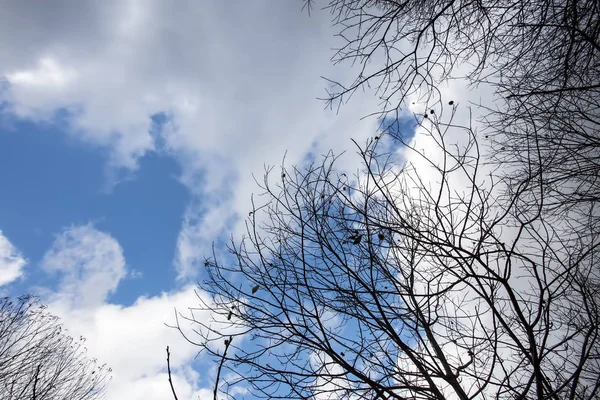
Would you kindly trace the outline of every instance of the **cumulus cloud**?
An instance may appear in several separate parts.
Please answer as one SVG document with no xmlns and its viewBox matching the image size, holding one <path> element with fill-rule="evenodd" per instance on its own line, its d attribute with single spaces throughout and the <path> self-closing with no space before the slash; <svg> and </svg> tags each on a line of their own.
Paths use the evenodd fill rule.
<svg viewBox="0 0 600 400">
<path fill-rule="evenodd" d="M 257 190 L 251 174 L 262 175 L 265 165 L 279 165 L 286 151 L 288 165 L 300 162 L 310 150 L 318 156 L 330 149 L 354 151 L 350 137 L 361 141 L 375 131 L 376 121 L 359 119 L 377 107 L 377 99 L 360 93 L 336 115 L 316 99 L 323 96 L 325 83 L 320 76 L 344 78 L 353 72 L 330 64 L 331 48 L 336 46 L 328 12 L 316 12 L 310 17 L 294 3 L 261 1 L 230 4 L 183 2 L 175 6 L 167 1 L 57 2 L 50 11 L 43 7 L 25 8 L 36 2 L 4 2 L 0 26 L 18 40 L 0 44 L 0 73 L 9 83 L 0 98 L 11 112 L 22 117 L 51 121 L 60 109 L 69 115 L 69 135 L 110 150 L 110 168 L 136 170 L 140 156 L 153 151 L 165 152 L 176 158 L 182 167 L 181 180 L 203 206 L 191 205 L 183 221 L 178 255 L 175 261 L 181 277 L 193 277 L 199 254 L 210 251 L 208 234 L 223 231 L 212 225 L 214 221 L 225 221 L 233 231 L 241 229 L 239 215 L 248 215 L 250 194 Z M 153 115 L 164 113 L 168 121 L 157 135 L 150 134 Z"/>
<path fill-rule="evenodd" d="M 0 287 L 8 284 L 22 277 L 23 273 L 23 268 L 28 262 L 8 239 L 0 229 Z"/>
<path fill-rule="evenodd" d="M 108 364 L 112 369 L 113 378 L 108 387 L 107 400 L 123 399 L 156 400 L 169 398 L 172 396 L 166 373 L 166 345 L 170 346 L 173 377 L 179 398 L 204 398 L 208 391 L 198 386 L 199 379 L 210 380 L 212 376 L 202 375 L 191 369 L 190 364 L 198 352 L 198 348 L 184 340 L 178 331 L 165 325 L 175 323 L 174 308 L 186 314 L 187 307 L 199 301 L 193 287 L 189 286 L 172 293 L 165 293 L 152 297 L 141 297 L 133 304 L 127 307 L 113 304 L 99 304 L 92 308 L 86 308 L 61 297 L 55 298 L 49 305 L 50 310 L 61 318 L 66 327 L 71 331 L 86 338 L 89 354 Z M 209 317 L 196 313 L 197 318 L 205 318 Z M 182 326 L 184 331 L 189 327 L 183 322 Z M 193 332 L 187 332 L 193 338 Z"/>
<path fill-rule="evenodd" d="M 112 368 L 112 379 L 108 387 L 107 399 L 163 399 L 171 397 L 171 390 L 167 380 L 165 356 L 166 345 L 170 346 L 173 378 L 177 384 L 178 395 L 182 398 L 192 398 L 208 394 L 207 390 L 198 386 L 199 380 L 210 381 L 212 376 L 210 371 L 202 376 L 191 368 L 191 363 L 199 348 L 187 342 L 177 330 L 166 326 L 175 324 L 175 309 L 186 315 L 190 306 L 198 303 L 198 296 L 204 296 L 203 301 L 210 302 L 209 298 L 190 285 L 173 292 L 151 297 L 140 297 L 130 306 L 111 304 L 106 297 L 116 290 L 120 281 L 127 276 L 126 263 L 122 249 L 116 239 L 88 224 L 69 228 L 60 233 L 42 260 L 41 266 L 47 273 L 58 275 L 58 289 L 50 293 L 42 294 L 51 312 L 60 317 L 62 322 L 72 335 L 85 337 L 89 355 L 98 359 Z M 194 334 L 183 319 L 181 328 L 193 339 Z M 209 316 L 195 310 L 195 317 L 205 321 Z"/>
<path fill-rule="evenodd" d="M 74 226 L 65 230 L 57 236 L 51 248 L 46 252 L 41 263 L 42 270 L 59 276 L 59 285 L 56 296 L 67 298 L 74 304 L 85 307 L 93 307 L 101 304 L 106 300 L 107 296 L 115 291 L 120 281 L 127 274 L 125 261 L 122 248 L 116 240 L 108 234 L 100 231 L 89 225 Z"/>
</svg>

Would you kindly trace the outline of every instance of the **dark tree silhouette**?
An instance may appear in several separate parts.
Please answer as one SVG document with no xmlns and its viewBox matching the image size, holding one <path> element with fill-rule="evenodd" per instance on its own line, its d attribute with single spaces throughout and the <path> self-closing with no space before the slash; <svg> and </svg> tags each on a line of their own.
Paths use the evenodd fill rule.
<svg viewBox="0 0 600 400">
<path fill-rule="evenodd" d="M 249 216 L 246 238 L 230 245 L 230 256 L 209 257 L 201 289 L 212 295 L 210 302 L 202 301 L 198 309 L 212 311 L 213 320 L 196 320 L 194 310 L 179 317 L 199 326 L 197 344 L 229 371 L 217 384 L 224 393 L 234 394 L 233 387 L 239 384 L 258 397 L 275 398 L 396 399 L 594 399 L 600 397 L 600 270 L 598 266 L 600 177 L 600 2 L 593 0 L 456 1 L 450 0 L 334 0 L 305 2 L 309 9 L 322 3 L 332 13 L 344 45 L 335 52 L 334 60 L 360 66 L 353 82 L 329 81 L 328 103 L 335 108 L 350 100 L 355 91 L 370 87 L 382 101 L 382 108 L 373 112 L 380 118 L 400 115 L 408 96 L 417 95 L 428 111 L 419 117 L 423 133 L 409 143 L 394 129 L 384 130 L 358 150 L 363 163 L 352 179 L 337 169 L 333 154 L 306 168 L 282 169 L 279 184 L 273 184 L 267 171 L 260 203 Z M 438 86 L 451 79 L 464 79 L 470 86 L 485 85 L 497 94 L 498 103 L 476 105 L 487 111 L 477 134 L 471 126 L 456 126 L 447 111 L 454 113 L 461 102 L 443 101 Z"/>
<path fill-rule="evenodd" d="M 513 1 L 482 0 L 472 1 L 437 0 L 304 0 L 309 7 L 324 6 L 332 13 L 345 45 L 337 50 L 333 61 L 354 63 L 361 67 L 353 82 L 330 82 L 331 90 L 326 98 L 333 107 L 347 101 L 357 89 L 373 87 L 383 103 L 381 114 L 395 113 L 403 106 L 407 95 L 418 93 L 428 105 L 440 101 L 438 85 L 450 79 L 462 79 L 471 85 L 488 85 L 498 96 L 497 103 L 479 105 L 489 111 L 483 123 L 495 160 L 505 172 L 504 178 L 511 182 L 506 189 L 517 193 L 524 182 L 528 186 L 532 201 L 543 202 L 544 211 L 560 218 L 567 213 L 572 221 L 592 218 L 596 220 L 594 234 L 600 231 L 596 204 L 600 197 L 600 8 L 598 0 L 535 0 Z"/>
<path fill-rule="evenodd" d="M 526 183 L 507 192 L 507 182 L 497 178 L 502 172 L 483 164 L 477 134 L 468 126 L 455 126 L 450 118 L 437 113 L 422 121 L 415 145 L 389 146 L 404 140 L 390 132 L 357 147 L 363 163 L 353 177 L 337 169 L 333 153 L 307 167 L 282 168 L 281 179 L 274 183 L 268 170 L 262 188 L 261 205 L 256 205 L 247 223 L 247 235 L 241 242 L 231 241 L 230 256 L 207 258 L 201 289 L 211 295 L 211 302 L 199 295 L 200 305 L 178 316 L 178 325 L 195 324 L 198 336 L 185 335 L 227 371 L 218 382 L 220 390 L 234 397 L 239 385 L 256 397 L 295 399 L 464 399 L 487 398 L 518 399 L 594 399 L 600 397 L 600 274 L 597 266 L 599 238 L 584 234 L 563 236 L 564 226 L 556 224 L 555 216 L 544 212 L 541 202 L 529 202 L 530 191 Z M 197 310 L 212 311 L 211 320 L 194 318 Z"/>
<path fill-rule="evenodd" d="M 23 296 L 16 299 L 4 298 L 0 299 L 0 398 L 8 400 L 55 400 L 59 399 L 80 400 L 100 399 L 103 393 L 111 371 L 106 365 L 97 365 L 96 359 L 90 359 L 85 355 L 84 338 L 77 340 L 69 336 L 59 323 L 58 318 L 48 313 L 45 306 L 41 305 L 37 299 L 31 296 Z"/>
</svg>

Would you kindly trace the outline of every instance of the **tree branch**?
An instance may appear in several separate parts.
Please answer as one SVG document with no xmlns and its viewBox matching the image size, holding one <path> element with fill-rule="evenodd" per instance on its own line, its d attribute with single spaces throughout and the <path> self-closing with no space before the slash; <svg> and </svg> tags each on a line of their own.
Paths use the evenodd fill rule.
<svg viewBox="0 0 600 400">
<path fill-rule="evenodd" d="M 227 341 L 227 339 L 224 341 L 225 347 L 224 351 L 219 364 L 214 390 L 214 400 L 218 400 L 218 389 L 221 371 L 225 360 L 226 358 L 227 351 L 229 347 L 231 344 L 233 338 L 231 335 Z"/>
<path fill-rule="evenodd" d="M 170 364 L 170 355 L 169 346 L 166 347 L 167 358 L 168 378 L 173 395 L 175 400 L 178 400 L 175 389 L 173 384 L 172 379 Z"/>
</svg>

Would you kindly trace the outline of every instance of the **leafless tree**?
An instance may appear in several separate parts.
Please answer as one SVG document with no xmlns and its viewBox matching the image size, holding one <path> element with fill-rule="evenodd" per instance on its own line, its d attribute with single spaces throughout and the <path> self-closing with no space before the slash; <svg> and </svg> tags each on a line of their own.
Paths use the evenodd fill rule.
<svg viewBox="0 0 600 400">
<path fill-rule="evenodd" d="M 596 0 L 526 0 L 522 1 L 486 0 L 461 1 L 449 0 L 304 0 L 309 7 L 324 6 L 332 13 L 343 43 L 334 56 L 335 62 L 350 62 L 360 67 L 355 80 L 351 82 L 331 81 L 327 101 L 336 106 L 348 100 L 356 90 L 371 86 L 382 100 L 382 110 L 372 110 L 384 115 L 402 108 L 407 95 L 418 93 L 426 104 L 439 101 L 438 85 L 450 79 L 464 79 L 471 85 L 487 84 L 498 94 L 499 102 L 480 105 L 489 111 L 484 125 L 496 160 L 506 172 L 505 178 L 511 182 L 506 189 L 516 191 L 526 182 L 533 200 L 538 202 L 543 195 L 545 212 L 555 214 L 559 219 L 566 213 L 571 213 L 572 220 L 595 218 L 596 232 L 600 231 L 600 223 L 596 204 L 600 198 L 600 21 L 600 3 Z"/>
<path fill-rule="evenodd" d="M 270 168 L 261 186 L 264 192 L 247 222 L 247 235 L 241 242 L 231 241 L 229 256 L 207 258 L 201 289 L 212 297 L 199 296 L 200 305 L 178 315 L 178 325 L 188 340 L 198 345 L 226 370 L 219 389 L 234 398 L 238 385 L 257 397 L 299 399 L 593 399 L 600 397 L 600 274 L 597 266 L 599 239 L 584 233 L 562 237 L 563 227 L 542 210 L 543 203 L 526 201 L 529 195 L 527 183 L 507 192 L 497 170 L 483 164 L 477 135 L 470 126 L 454 126 L 452 116 L 433 115 L 419 123 L 419 138 L 399 148 L 393 145 L 403 140 L 389 132 L 357 147 L 362 162 L 355 174 L 349 176 L 336 168 L 338 158 L 331 153 L 307 167 L 283 168 L 274 180 Z M 212 319 L 195 318 L 198 311 L 211 311 Z M 183 325 L 194 324 L 198 336 L 189 335 Z"/>
<path fill-rule="evenodd" d="M 263 185 L 265 202 L 250 215 L 247 238 L 230 244 L 231 257 L 212 257 L 206 261 L 206 278 L 201 288 L 213 296 L 198 308 L 213 311 L 214 320 L 197 320 L 193 313 L 180 316 L 200 326 L 197 344 L 230 370 L 222 391 L 241 384 L 257 396 L 272 398 L 403 398 L 444 399 L 448 398 L 591 399 L 600 397 L 600 356 L 599 337 L 600 271 L 596 254 L 600 241 L 600 220 L 596 204 L 600 196 L 600 4 L 594 0 L 530 1 L 376 0 L 332 0 L 327 3 L 344 43 L 333 59 L 361 66 L 354 82 L 330 81 L 327 101 L 337 108 L 361 88 L 372 87 L 383 102 L 379 116 L 396 115 L 409 95 L 418 94 L 429 108 L 442 100 L 437 86 L 450 79 L 464 79 L 471 85 L 489 85 L 502 101 L 489 110 L 478 136 L 471 127 L 459 127 L 435 113 L 419 117 L 427 134 L 408 144 L 391 129 L 358 149 L 364 163 L 352 179 L 338 171 L 332 153 L 308 168 L 282 169 L 280 184 L 274 185 L 267 175 Z M 403 145 L 402 158 L 381 143 Z M 481 154 L 489 144 L 493 163 Z"/>
<path fill-rule="evenodd" d="M 56 400 L 60 399 L 79 400 L 100 399 L 103 393 L 111 371 L 106 365 L 98 365 L 96 360 L 86 357 L 85 339 L 81 337 L 77 340 L 69 336 L 59 323 L 58 318 L 48 313 L 35 297 L 23 296 L 16 299 L 4 298 L 0 299 L 0 398 L 8 400 Z"/>
</svg>

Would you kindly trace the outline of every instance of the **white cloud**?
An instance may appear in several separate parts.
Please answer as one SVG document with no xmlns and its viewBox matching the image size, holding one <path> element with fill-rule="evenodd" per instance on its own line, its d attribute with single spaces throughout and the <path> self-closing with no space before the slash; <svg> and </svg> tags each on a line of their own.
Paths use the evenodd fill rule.
<svg viewBox="0 0 600 400">
<path fill-rule="evenodd" d="M 141 400 L 162 400 L 174 398 L 169 385 L 167 373 L 160 373 L 150 376 L 146 376 L 132 381 L 125 384 L 112 385 L 107 396 L 107 400 L 118 400 L 122 399 Z M 211 389 L 197 389 L 187 380 L 181 375 L 177 374 L 171 374 L 178 399 L 213 399 L 213 393 Z"/>
<path fill-rule="evenodd" d="M 58 89 L 67 85 L 72 82 L 75 76 L 75 72 L 61 68 L 56 62 L 56 61 L 50 58 L 44 58 L 39 61 L 39 65 L 36 69 L 19 71 L 12 74 L 8 74 L 7 77 L 10 82 L 14 84 L 26 87 L 51 87 L 54 89 Z"/>
<path fill-rule="evenodd" d="M 46 253 L 41 263 L 41 267 L 47 272 L 59 275 L 59 287 L 56 295 L 82 307 L 93 307 L 101 304 L 106 300 L 107 296 L 115 291 L 121 279 L 127 274 L 123 250 L 115 239 L 108 234 L 95 229 L 92 225 L 70 227 L 57 236 L 52 246 Z"/>
<path fill-rule="evenodd" d="M 61 318 L 66 327 L 72 332 L 85 337 L 90 356 L 96 357 L 102 362 L 106 362 L 112 369 L 113 378 L 108 387 L 106 400 L 116 400 L 124 398 L 135 400 L 160 400 L 172 397 L 166 373 L 166 345 L 170 346 L 171 364 L 176 389 L 180 398 L 197 398 L 204 390 L 197 385 L 200 375 L 189 367 L 199 348 L 185 341 L 179 332 L 166 326 L 175 322 L 174 313 L 175 308 L 184 313 L 187 308 L 198 301 L 193 286 L 188 286 L 176 292 L 163 294 L 149 298 L 141 297 L 133 304 L 127 307 L 111 304 L 100 304 L 92 308 L 85 308 L 64 298 L 55 298 L 49 305 L 50 310 Z M 195 314 L 201 318 L 209 318 L 203 315 Z M 182 326 L 186 329 L 185 321 Z"/>
<path fill-rule="evenodd" d="M 0 287 L 8 284 L 22 277 L 23 273 L 23 268 L 27 263 L 27 261 L 21 254 L 3 234 L 0 229 Z"/>
<path fill-rule="evenodd" d="M 52 120 L 56 110 L 62 108 L 71 111 L 70 134 L 90 143 L 110 149 L 110 167 L 136 170 L 139 157 L 151 151 L 167 151 L 182 164 L 182 179 L 203 207 L 189 206 L 182 229 L 177 264 L 181 276 L 192 277 L 198 255 L 210 251 L 211 234 L 224 231 L 213 221 L 226 221 L 232 230 L 240 230 L 238 216 L 248 215 L 250 194 L 257 190 L 250 173 L 261 177 L 264 165 L 280 165 L 285 151 L 288 166 L 297 163 L 311 150 L 318 156 L 333 147 L 337 151 L 354 150 L 350 138 L 361 140 L 374 133 L 375 121 L 359 119 L 377 108 L 377 98 L 360 93 L 336 115 L 315 99 L 325 94 L 325 83 L 319 76 L 337 77 L 352 76 L 345 67 L 332 67 L 330 60 L 335 41 L 329 13 L 316 11 L 309 17 L 297 3 L 261 1 L 224 4 L 218 2 L 200 3 L 192 1 L 173 4 L 169 2 L 129 0 L 100 2 L 88 1 L 55 3 L 50 15 L 39 10 L 25 11 L 26 2 L 3 2 L 0 33 L 5 30 L 20 39 L 0 44 L 0 72 L 10 84 L 2 96 L 15 114 L 32 119 Z M 164 111 L 170 118 L 156 143 L 150 132 L 151 116 Z"/>
<path fill-rule="evenodd" d="M 198 388 L 199 374 L 191 369 L 190 364 L 200 348 L 187 342 L 177 330 L 167 327 L 164 323 L 175 324 L 175 307 L 185 315 L 189 307 L 198 303 L 197 295 L 203 296 L 204 301 L 210 301 L 202 292 L 195 291 L 192 285 L 171 293 L 165 293 L 152 297 L 140 297 L 129 307 L 106 302 L 107 295 L 115 291 L 121 279 L 127 277 L 126 264 L 122 248 L 112 236 L 89 225 L 71 227 L 60 233 L 44 257 L 41 265 L 44 270 L 59 276 L 58 290 L 52 292 L 42 288 L 42 297 L 52 313 L 60 317 L 62 322 L 72 335 L 86 337 L 89 357 L 95 357 L 112 368 L 112 379 L 108 387 L 107 399 L 161 399 L 170 398 L 171 390 L 166 377 L 166 345 L 170 346 L 173 375 L 180 398 L 196 398 L 207 394 L 207 389 Z M 196 337 L 185 320 L 181 320 L 183 329 L 192 338 Z M 209 316 L 195 310 L 195 317 L 205 321 Z"/>
</svg>

